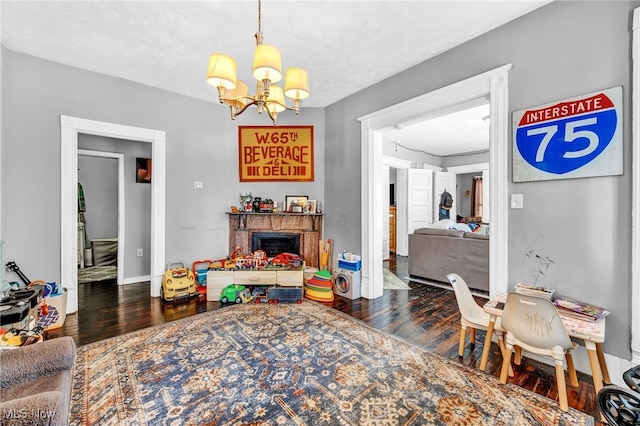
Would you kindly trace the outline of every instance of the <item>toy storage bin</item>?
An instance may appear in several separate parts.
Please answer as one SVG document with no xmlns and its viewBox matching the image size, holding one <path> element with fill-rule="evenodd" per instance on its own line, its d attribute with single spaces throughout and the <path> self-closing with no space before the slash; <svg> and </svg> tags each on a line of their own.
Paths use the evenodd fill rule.
<svg viewBox="0 0 640 426">
<path fill-rule="evenodd" d="M 43 304 L 47 304 L 48 313 L 42 316 L 40 308 L 40 314 L 38 320 L 38 325 L 42 326 L 46 330 L 50 330 L 62 327 L 66 319 L 66 315 L 68 292 L 66 288 L 63 288 L 63 294 L 49 295 L 43 299 Z"/>
<path fill-rule="evenodd" d="M 100 238 L 96 239 L 91 239 L 91 243 L 93 252 L 93 262 L 95 266 L 115 266 L 117 262 L 118 242 L 118 238 Z"/>
<path fill-rule="evenodd" d="M 361 268 L 361 260 L 354 261 L 350 261 L 339 259 L 338 262 L 338 267 L 341 268 L 350 270 L 355 271 L 359 271 Z"/>
</svg>

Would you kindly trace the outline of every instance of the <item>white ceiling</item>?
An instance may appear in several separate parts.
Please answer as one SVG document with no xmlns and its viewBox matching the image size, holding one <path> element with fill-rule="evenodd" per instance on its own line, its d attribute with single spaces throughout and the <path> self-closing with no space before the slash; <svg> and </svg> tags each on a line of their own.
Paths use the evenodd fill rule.
<svg viewBox="0 0 640 426">
<path fill-rule="evenodd" d="M 257 28 L 257 0 L 204 1 L 1 1 L 1 42 L 8 49 L 84 69 L 114 76 L 211 102 L 217 102 L 217 91 L 204 81 L 209 55 L 214 52 L 228 53 L 238 61 L 238 79 L 250 82 L 252 58 Z M 392 1 L 306 0 L 291 1 L 264 0 L 262 6 L 262 31 L 266 42 L 280 48 L 284 68 L 300 65 L 309 71 L 311 97 L 302 106 L 324 107 L 544 5 L 551 0 Z"/>
<path fill-rule="evenodd" d="M 421 151 L 434 156 L 444 156 L 485 151 L 489 149 L 489 128 L 490 124 L 488 100 L 484 99 L 477 102 L 462 105 L 454 112 L 448 111 L 437 117 L 430 117 L 417 122 L 398 125 L 383 132 L 383 143 L 392 144 L 398 151 L 405 149 Z"/>
</svg>

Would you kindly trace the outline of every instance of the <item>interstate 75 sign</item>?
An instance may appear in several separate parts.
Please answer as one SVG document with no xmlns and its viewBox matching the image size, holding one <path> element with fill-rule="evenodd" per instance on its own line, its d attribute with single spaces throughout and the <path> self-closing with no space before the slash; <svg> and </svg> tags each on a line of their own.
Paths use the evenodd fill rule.
<svg viewBox="0 0 640 426">
<path fill-rule="evenodd" d="M 622 111 L 622 87 L 620 86 L 537 107 L 519 111 L 513 113 L 514 142 L 513 159 L 513 182 L 541 180 L 562 179 L 595 176 L 618 175 L 623 174 Z"/>
</svg>

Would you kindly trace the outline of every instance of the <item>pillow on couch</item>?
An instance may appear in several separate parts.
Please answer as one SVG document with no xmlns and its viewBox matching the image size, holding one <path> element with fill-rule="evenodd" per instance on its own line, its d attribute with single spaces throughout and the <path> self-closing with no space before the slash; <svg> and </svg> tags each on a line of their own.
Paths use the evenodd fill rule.
<svg viewBox="0 0 640 426">
<path fill-rule="evenodd" d="M 489 235 L 489 224 L 479 224 L 477 229 L 473 231 L 475 234 L 480 235 Z"/>
<path fill-rule="evenodd" d="M 446 230 L 451 229 L 453 225 L 456 225 L 456 222 L 450 219 L 443 219 L 428 225 L 428 228 L 435 229 L 442 229 Z"/>
<path fill-rule="evenodd" d="M 467 224 L 463 223 L 456 223 L 449 228 L 450 229 L 461 230 L 467 232 L 473 232 L 471 228 Z"/>
</svg>

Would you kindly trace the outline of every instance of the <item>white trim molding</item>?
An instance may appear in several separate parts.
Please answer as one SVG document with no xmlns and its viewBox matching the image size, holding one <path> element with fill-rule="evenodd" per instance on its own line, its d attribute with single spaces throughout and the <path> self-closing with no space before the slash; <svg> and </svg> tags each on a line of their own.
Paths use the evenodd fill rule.
<svg viewBox="0 0 640 426">
<path fill-rule="evenodd" d="M 477 163 L 465 165 L 455 166 L 449 166 L 446 168 L 448 172 L 451 172 L 457 174 L 463 174 L 480 172 L 484 170 L 489 170 L 489 162 L 484 162 L 482 163 Z"/>
<path fill-rule="evenodd" d="M 632 197 L 631 216 L 632 222 L 631 245 L 631 343 L 631 351 L 632 355 L 631 364 L 636 365 L 640 364 L 640 169 L 640 50 L 640 8 L 636 8 L 633 15 L 632 72 L 632 141 L 631 145 L 632 165 Z"/>
<path fill-rule="evenodd" d="M 383 156 L 382 159 L 382 164 L 391 167 L 398 169 L 407 169 L 411 168 L 412 163 L 413 162 L 409 160 L 405 160 L 387 156 Z"/>
<path fill-rule="evenodd" d="M 490 115 L 492 119 L 490 134 L 490 210 L 492 214 L 492 237 L 490 241 L 490 295 L 508 291 L 508 182 L 509 124 L 508 101 L 508 76 L 512 65 L 508 64 L 465 80 L 378 111 L 359 118 L 361 122 L 362 236 L 362 296 L 371 299 L 380 297 L 383 291 L 382 282 L 382 179 L 380 175 L 383 161 L 381 129 L 400 123 L 407 122 L 446 108 L 482 97 L 490 97 Z"/>
<path fill-rule="evenodd" d="M 160 297 L 161 279 L 164 271 L 165 243 L 165 149 L 165 133 L 161 131 L 128 126 L 61 115 L 60 117 L 61 131 L 61 279 L 68 291 L 67 314 L 78 311 L 77 272 L 77 189 L 78 175 L 77 170 L 78 134 L 87 134 L 127 140 L 152 143 L 153 178 L 152 182 L 151 233 L 151 297 Z"/>
</svg>

